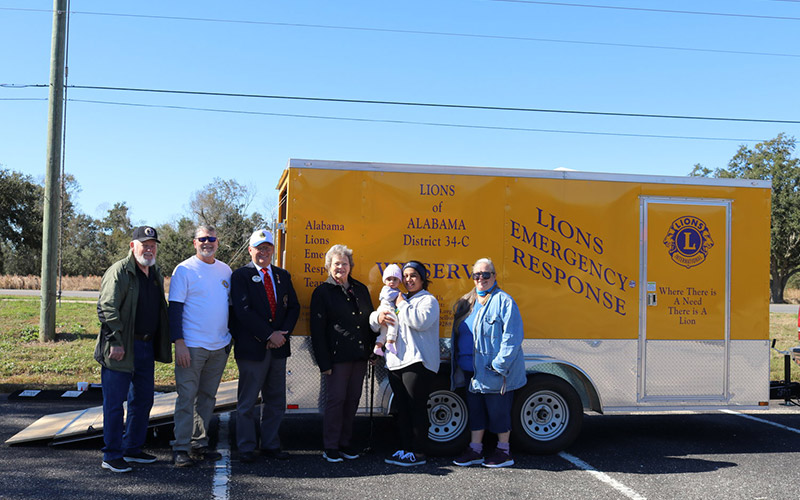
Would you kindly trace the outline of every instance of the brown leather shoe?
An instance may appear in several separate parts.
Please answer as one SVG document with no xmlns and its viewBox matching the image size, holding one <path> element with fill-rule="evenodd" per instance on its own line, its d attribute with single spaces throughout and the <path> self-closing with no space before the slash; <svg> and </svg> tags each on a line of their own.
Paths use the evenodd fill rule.
<svg viewBox="0 0 800 500">
<path fill-rule="evenodd" d="M 189 456 L 192 460 L 199 461 L 219 461 L 222 457 L 221 453 L 211 450 L 207 447 L 200 447 L 198 448 L 194 448 L 189 452 Z"/>
<path fill-rule="evenodd" d="M 174 454 L 174 458 L 173 460 L 175 467 L 192 467 L 195 463 L 189 454 L 185 451 L 175 451 Z"/>
</svg>

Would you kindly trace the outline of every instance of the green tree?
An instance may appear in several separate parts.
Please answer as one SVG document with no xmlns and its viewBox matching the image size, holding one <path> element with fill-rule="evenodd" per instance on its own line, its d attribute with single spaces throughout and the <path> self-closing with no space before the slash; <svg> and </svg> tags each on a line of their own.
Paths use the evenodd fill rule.
<svg viewBox="0 0 800 500">
<path fill-rule="evenodd" d="M 785 303 L 783 292 L 788 281 L 792 276 L 800 271 L 800 159 L 792 157 L 796 144 L 796 139 L 781 133 L 774 139 L 759 143 L 752 149 L 742 146 L 729 162 L 727 168 L 710 169 L 697 164 L 689 175 L 696 176 L 712 176 L 720 178 L 737 178 L 770 180 L 772 184 L 772 197 L 770 279 L 771 300 L 775 303 Z"/>
<path fill-rule="evenodd" d="M 254 211 L 248 215 L 249 207 L 255 196 L 254 190 L 233 180 L 223 180 L 216 177 L 213 182 L 194 194 L 190 204 L 195 224 L 207 224 L 215 227 L 220 241 L 217 257 L 228 264 L 233 268 L 243 265 L 249 258 L 246 251 L 247 240 L 252 231 L 258 228 L 266 227 L 266 220 L 263 214 Z"/>
<path fill-rule="evenodd" d="M 126 256 L 130 249 L 130 244 L 133 227 L 128 212 L 128 208 L 125 202 L 117 202 L 108 212 L 107 216 L 98 224 L 103 232 L 103 237 L 106 259 L 103 266 L 109 268 L 110 264 Z"/>
<path fill-rule="evenodd" d="M 102 275 L 110 264 L 106 251 L 106 247 L 99 221 L 84 214 L 76 214 L 63 221 L 63 229 L 61 241 L 61 250 L 62 274 L 69 276 L 93 276 Z"/>
<path fill-rule="evenodd" d="M 164 224 L 156 228 L 158 232 L 160 243 L 158 249 L 157 262 L 164 276 L 170 276 L 177 265 L 184 260 L 195 254 L 195 250 L 192 244 L 192 240 L 194 235 L 195 223 L 190 219 L 186 217 L 182 217 L 175 223 Z"/>
<path fill-rule="evenodd" d="M 107 266 L 108 260 L 99 221 L 85 214 L 79 212 L 73 201 L 82 188 L 72 174 L 65 174 L 61 210 L 61 233 L 60 242 L 61 274 L 71 276 L 86 276 L 102 274 Z"/>
<path fill-rule="evenodd" d="M 42 225 L 42 210 L 43 188 L 27 175 L 0 168 L 0 274 L 39 274 L 41 267 Z"/>
</svg>

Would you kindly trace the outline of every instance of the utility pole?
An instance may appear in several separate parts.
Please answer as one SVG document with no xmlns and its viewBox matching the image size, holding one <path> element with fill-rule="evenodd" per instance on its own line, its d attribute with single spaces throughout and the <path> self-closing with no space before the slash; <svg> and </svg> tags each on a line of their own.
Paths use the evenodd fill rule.
<svg viewBox="0 0 800 500">
<path fill-rule="evenodd" d="M 60 214 L 61 203 L 60 180 L 62 142 L 66 27 L 67 12 L 66 8 L 67 0 L 54 0 L 49 93 L 48 139 L 44 202 L 41 287 L 41 300 L 39 341 L 55 341 L 57 278 Z"/>
</svg>

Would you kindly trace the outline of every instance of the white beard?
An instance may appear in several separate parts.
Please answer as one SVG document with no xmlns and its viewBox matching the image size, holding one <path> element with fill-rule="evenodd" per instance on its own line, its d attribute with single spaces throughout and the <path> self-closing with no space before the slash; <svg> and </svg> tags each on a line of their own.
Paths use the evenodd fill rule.
<svg viewBox="0 0 800 500">
<path fill-rule="evenodd" d="M 135 256 L 136 261 L 142 266 L 145 267 L 149 267 L 155 264 L 156 259 L 154 257 L 150 259 L 147 259 L 143 256 L 137 256 L 139 255 Z"/>
</svg>

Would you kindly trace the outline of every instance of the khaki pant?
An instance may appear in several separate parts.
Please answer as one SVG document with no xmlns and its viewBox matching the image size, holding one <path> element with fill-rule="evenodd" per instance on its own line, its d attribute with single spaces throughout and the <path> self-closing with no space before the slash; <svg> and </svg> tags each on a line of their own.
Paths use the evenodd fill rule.
<svg viewBox="0 0 800 500">
<path fill-rule="evenodd" d="M 228 355 L 225 348 L 212 351 L 197 347 L 189 347 L 191 362 L 189 367 L 182 368 L 175 364 L 175 377 L 178 396 L 176 400 L 174 419 L 174 431 L 175 439 L 171 443 L 174 451 L 189 451 L 193 448 L 208 446 L 208 430 L 215 406 L 217 390 L 227 363 Z"/>
</svg>

